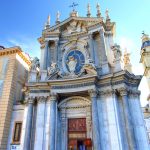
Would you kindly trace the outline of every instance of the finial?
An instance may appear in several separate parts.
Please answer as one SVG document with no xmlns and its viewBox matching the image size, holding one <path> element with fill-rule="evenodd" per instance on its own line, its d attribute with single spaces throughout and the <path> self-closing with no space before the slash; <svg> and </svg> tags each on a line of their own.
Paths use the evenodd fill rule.
<svg viewBox="0 0 150 150">
<path fill-rule="evenodd" d="M 106 15 L 106 20 L 107 20 L 111 19 L 109 17 L 109 10 L 107 8 L 105 13 Z"/>
<path fill-rule="evenodd" d="M 50 25 L 50 15 L 48 15 L 47 21 L 47 25 Z"/>
<path fill-rule="evenodd" d="M 91 17 L 91 11 L 90 4 L 88 2 L 87 9 L 87 17 Z"/>
<path fill-rule="evenodd" d="M 47 21 L 45 26 L 45 30 L 46 29 L 50 28 L 50 15 L 48 15 Z"/>
<path fill-rule="evenodd" d="M 97 17 L 101 17 L 100 8 L 100 6 L 98 2 L 96 7 L 97 9 Z"/>
<path fill-rule="evenodd" d="M 56 17 L 56 24 L 59 23 L 60 23 L 60 12 L 58 10 Z"/>
</svg>

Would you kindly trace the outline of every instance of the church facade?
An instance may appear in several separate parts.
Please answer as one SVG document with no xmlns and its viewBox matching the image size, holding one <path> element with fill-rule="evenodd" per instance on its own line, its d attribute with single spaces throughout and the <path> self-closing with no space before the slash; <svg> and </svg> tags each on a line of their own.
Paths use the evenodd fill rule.
<svg viewBox="0 0 150 150">
<path fill-rule="evenodd" d="M 79 17 L 77 12 L 74 10 L 70 13 L 70 17 L 60 23 L 58 12 L 55 26 L 50 26 L 50 18 L 49 16 L 41 37 L 37 40 L 41 43 L 41 54 L 40 63 L 37 58 L 32 61 L 28 79 L 24 88 L 25 98 L 23 102 L 14 105 L 13 110 L 13 116 L 11 119 L 11 123 L 7 146 L 8 150 L 12 149 L 23 150 L 144 150 L 149 150 L 149 143 L 140 103 L 138 87 L 142 77 L 133 75 L 130 69 L 123 69 L 122 64 L 120 45 L 114 44 L 113 38 L 115 29 L 115 23 L 111 21 L 107 10 L 105 21 L 101 15 L 99 4 L 97 7 L 97 17 L 91 17 L 90 6 L 88 8 L 87 17 Z"/>
</svg>

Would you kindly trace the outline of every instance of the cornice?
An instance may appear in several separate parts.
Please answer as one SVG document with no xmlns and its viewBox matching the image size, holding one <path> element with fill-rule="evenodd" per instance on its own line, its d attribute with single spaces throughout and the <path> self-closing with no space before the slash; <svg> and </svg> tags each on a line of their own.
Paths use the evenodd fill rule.
<svg viewBox="0 0 150 150">
<path fill-rule="evenodd" d="M 0 50 L 0 56 L 10 55 L 14 54 L 18 54 L 23 60 L 25 62 L 30 66 L 31 65 L 31 61 L 23 54 L 23 52 L 20 47 L 13 47 L 9 48 L 6 48 L 2 50 Z"/>
<path fill-rule="evenodd" d="M 66 19 L 58 24 L 56 24 L 49 29 L 49 31 L 52 31 L 64 25 L 73 20 L 78 21 L 92 22 L 99 22 L 100 18 L 94 17 L 86 18 L 88 17 L 70 17 Z M 45 31 L 44 29 L 43 32 Z"/>
<path fill-rule="evenodd" d="M 17 54 L 30 66 L 31 65 L 31 61 L 28 59 L 26 57 L 22 52 L 18 52 Z"/>
<path fill-rule="evenodd" d="M 9 47 L 11 48 L 7 48 L 0 50 L 0 56 L 7 55 L 16 54 L 14 53 L 22 52 L 21 48 L 19 47 Z"/>
</svg>

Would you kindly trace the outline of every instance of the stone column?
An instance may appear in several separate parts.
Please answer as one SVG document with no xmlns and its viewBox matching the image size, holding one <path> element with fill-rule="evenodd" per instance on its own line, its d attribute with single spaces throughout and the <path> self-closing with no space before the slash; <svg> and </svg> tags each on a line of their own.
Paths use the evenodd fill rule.
<svg viewBox="0 0 150 150">
<path fill-rule="evenodd" d="M 87 106 L 86 109 L 86 120 L 87 134 L 87 138 L 91 138 L 92 140 L 92 133 L 91 130 L 92 132 L 91 126 L 92 122 L 91 113 L 91 106 Z"/>
<path fill-rule="evenodd" d="M 113 64 L 114 56 L 112 51 L 111 46 L 114 45 L 113 37 L 113 33 L 110 31 L 105 31 L 105 40 L 107 55 L 107 59 L 110 64 Z"/>
<path fill-rule="evenodd" d="M 56 115 L 57 105 L 57 101 L 56 96 L 57 98 L 56 94 L 52 94 L 50 97 L 50 150 L 56 150 Z"/>
<path fill-rule="evenodd" d="M 37 103 L 38 101 L 37 107 L 37 111 L 36 126 L 35 139 L 34 150 L 43 150 L 44 144 L 44 132 L 45 116 L 45 104 L 46 98 L 44 97 L 39 97 Z"/>
<path fill-rule="evenodd" d="M 136 150 L 135 140 L 134 135 L 132 123 L 131 113 L 129 107 L 129 102 L 128 93 L 126 89 L 124 88 L 120 89 L 119 90 L 120 94 L 122 98 L 123 110 L 124 115 L 125 127 L 125 131 L 127 139 L 127 143 L 128 142 L 126 146 L 126 148 L 132 150 Z"/>
<path fill-rule="evenodd" d="M 94 150 L 100 150 L 100 135 L 99 131 L 100 133 L 99 128 L 99 121 L 98 116 L 97 101 L 97 92 L 94 90 L 89 90 L 90 98 L 91 96 L 92 106 L 92 121 L 93 135 Z"/>
<path fill-rule="evenodd" d="M 30 149 L 31 146 L 31 142 L 30 144 L 31 138 L 31 134 L 32 126 L 32 122 L 33 110 L 33 106 L 34 100 L 31 96 L 28 100 L 28 108 L 27 113 L 26 124 L 26 128 L 24 142 L 24 148 L 22 149 L 26 150 L 30 150 L 31 148 Z"/>
<path fill-rule="evenodd" d="M 107 90 L 105 91 L 106 105 L 106 110 L 108 122 L 109 134 L 110 143 L 109 143 L 111 148 L 109 149 L 114 150 L 122 150 L 123 148 L 122 139 L 120 123 L 119 117 L 118 106 L 118 100 L 116 94 L 114 90 L 110 89 L 111 90 Z"/>
<path fill-rule="evenodd" d="M 99 92 L 99 97 L 97 99 L 98 115 L 99 117 L 99 121 L 100 137 L 100 141 L 102 141 L 101 144 L 101 150 L 110 150 L 109 137 L 109 129 L 107 116 L 106 107 L 106 98 L 105 98 L 106 96 L 104 92 L 102 91 Z"/>
<path fill-rule="evenodd" d="M 61 132 L 61 140 L 62 138 L 61 143 L 61 150 L 66 150 L 67 148 L 67 121 L 66 112 L 66 108 L 65 108 L 61 110 L 61 127 L 62 125 Z"/>
<path fill-rule="evenodd" d="M 90 53 L 90 57 L 93 61 L 95 63 L 94 49 L 93 42 L 93 34 L 91 34 L 93 33 L 89 34 L 89 47 L 90 51 L 89 49 Z"/>
<path fill-rule="evenodd" d="M 148 136 L 146 132 L 146 129 L 144 119 L 143 113 L 141 108 L 140 101 L 139 97 L 140 93 L 139 91 L 130 91 L 130 97 L 129 104 L 132 118 L 132 122 L 134 131 L 134 134 L 137 148 L 136 146 L 136 149 L 139 150 L 149 150 L 150 146 L 149 148 Z"/>
<path fill-rule="evenodd" d="M 50 131 L 49 133 L 50 127 L 50 97 L 48 97 L 47 100 L 46 104 L 46 108 L 44 109 L 46 109 L 45 118 L 45 134 L 44 139 L 45 143 L 44 150 L 49 150 L 50 144 L 49 146 L 49 141 Z"/>
</svg>

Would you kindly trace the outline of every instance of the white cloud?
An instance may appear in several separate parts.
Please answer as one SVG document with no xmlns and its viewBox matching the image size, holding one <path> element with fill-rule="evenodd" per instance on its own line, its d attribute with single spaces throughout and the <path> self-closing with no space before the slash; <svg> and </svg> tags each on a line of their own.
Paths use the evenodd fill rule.
<svg viewBox="0 0 150 150">
<path fill-rule="evenodd" d="M 127 49 L 129 53 L 130 52 L 131 52 L 134 46 L 134 42 L 130 39 L 126 37 L 121 37 L 119 40 L 120 45 L 122 49 L 122 50 Z"/>
<path fill-rule="evenodd" d="M 26 53 L 27 53 L 32 57 L 36 57 L 34 56 L 40 57 L 40 45 L 37 43 L 39 42 L 35 40 L 37 39 L 33 39 L 28 37 L 20 37 L 22 38 L 10 39 L 7 40 L 8 42 L 9 47 L 16 46 L 20 46 L 22 50 Z"/>
</svg>

